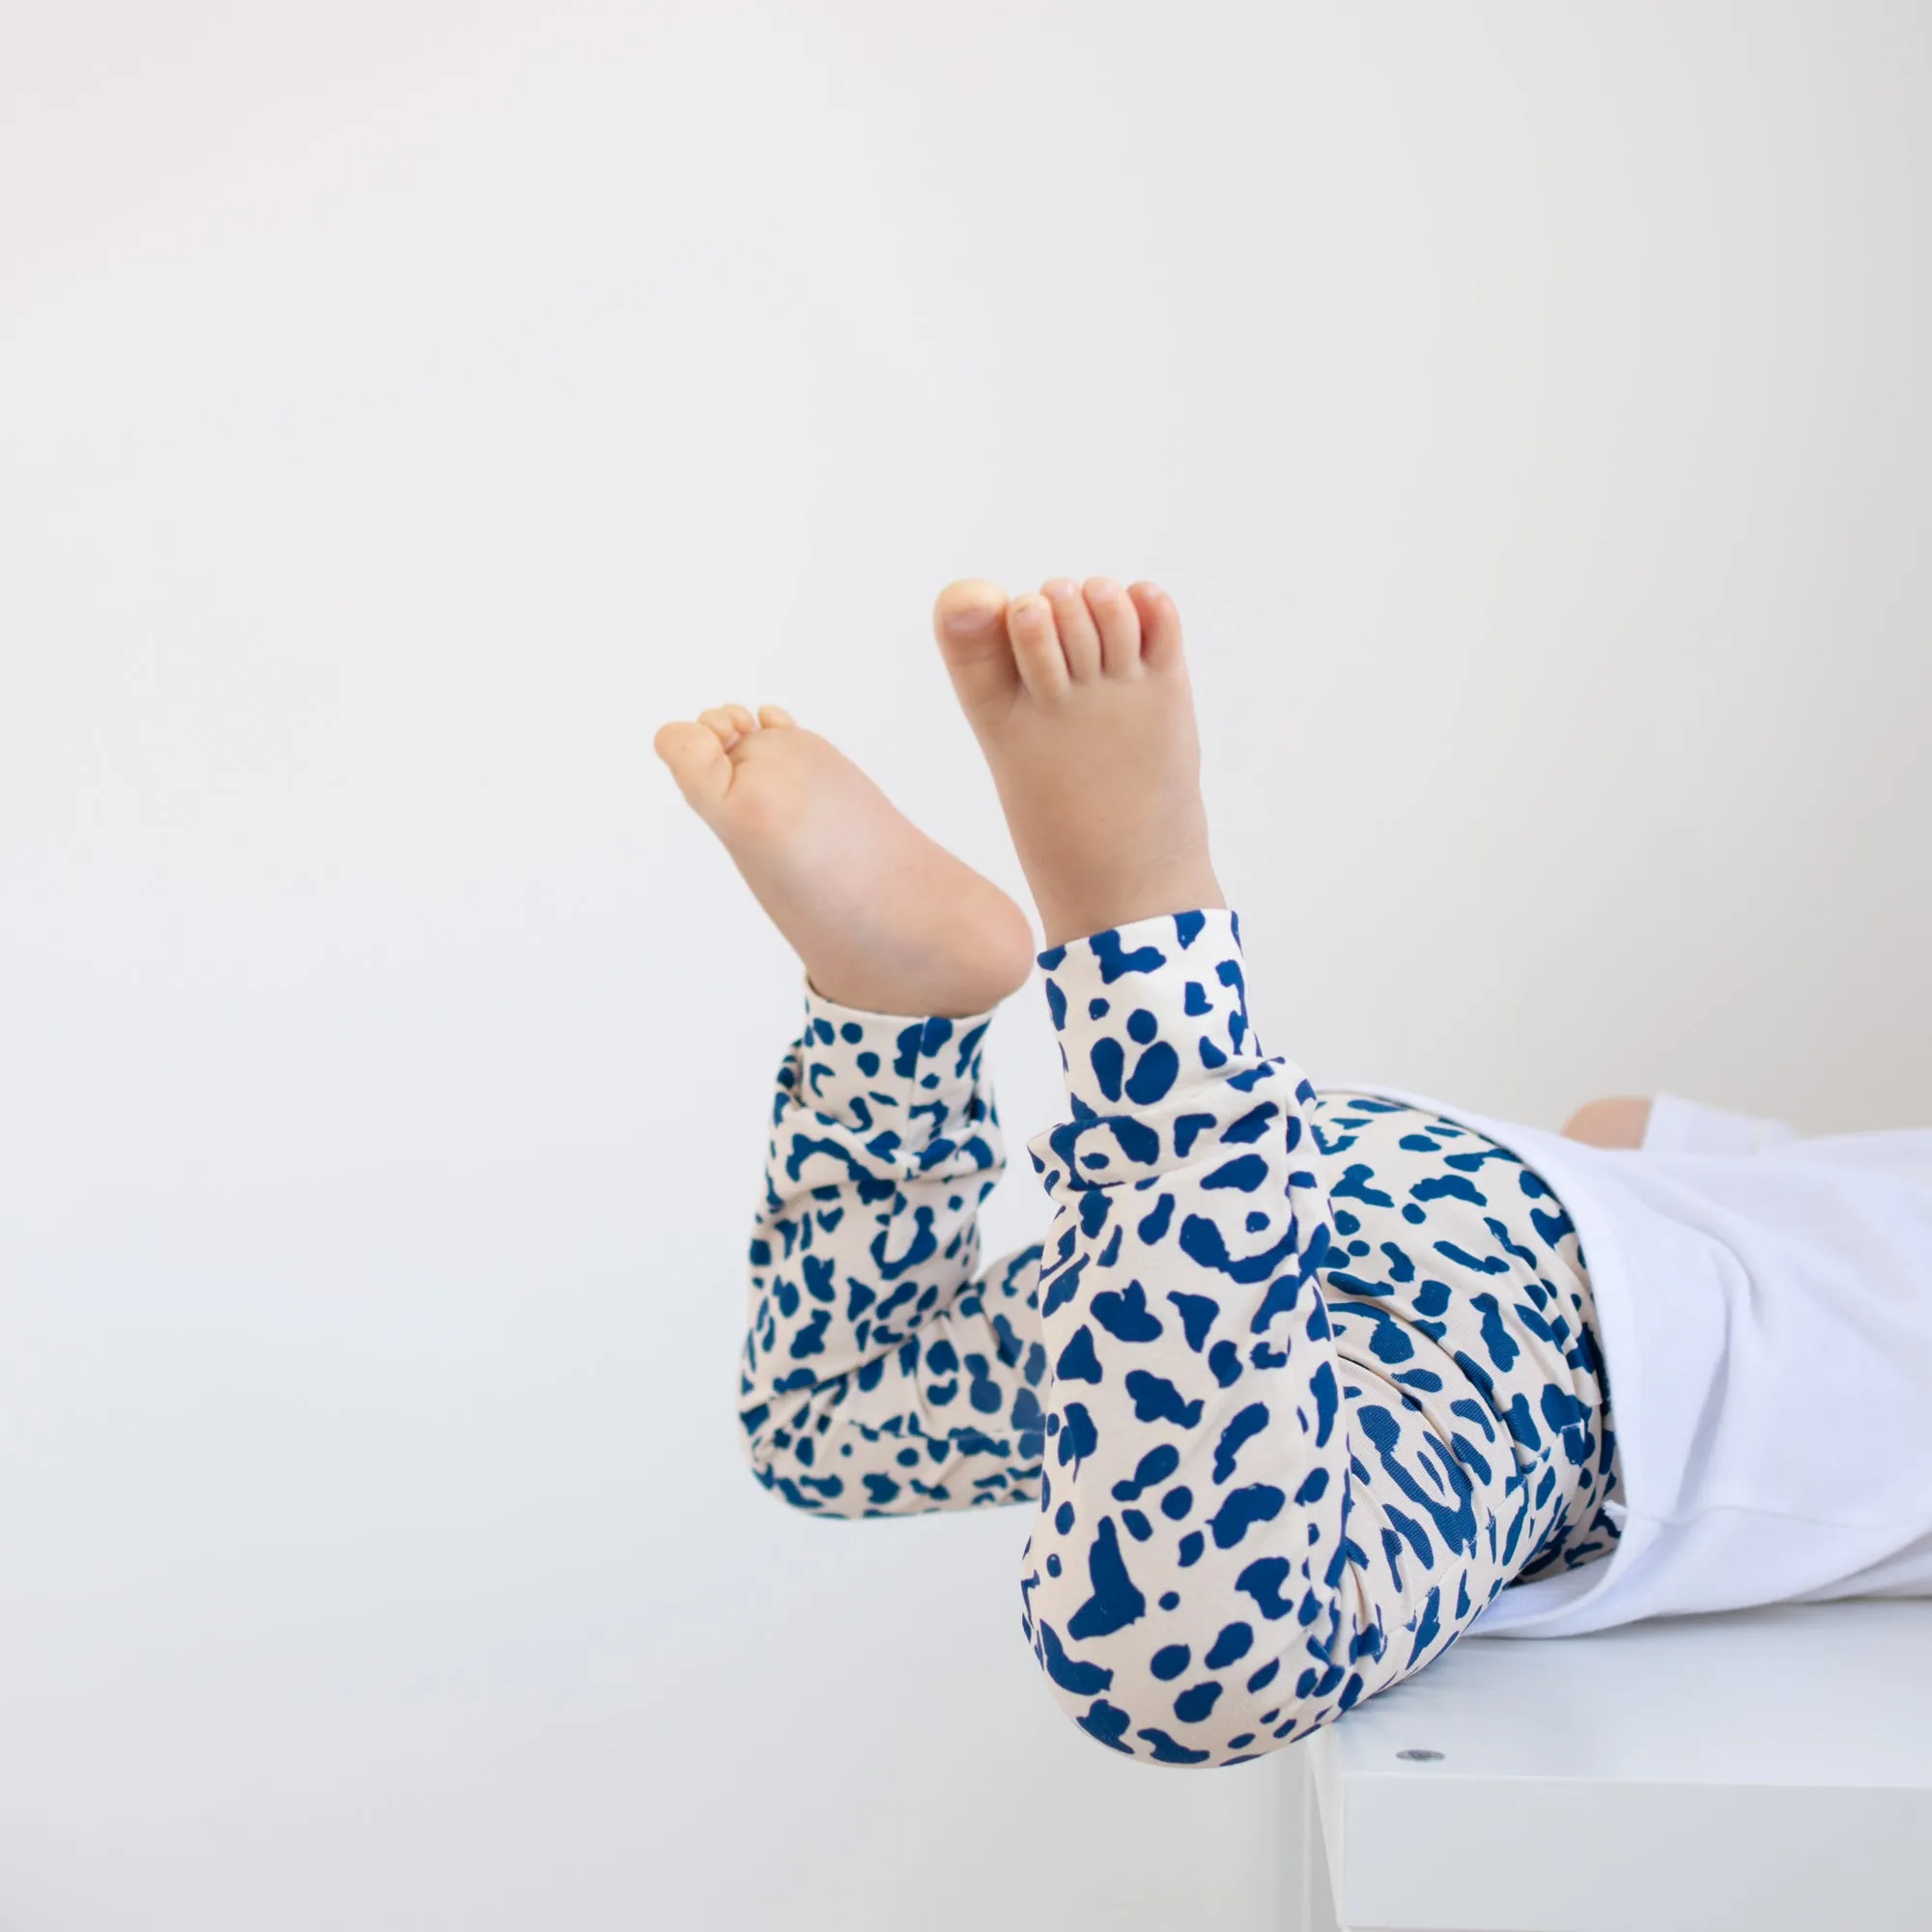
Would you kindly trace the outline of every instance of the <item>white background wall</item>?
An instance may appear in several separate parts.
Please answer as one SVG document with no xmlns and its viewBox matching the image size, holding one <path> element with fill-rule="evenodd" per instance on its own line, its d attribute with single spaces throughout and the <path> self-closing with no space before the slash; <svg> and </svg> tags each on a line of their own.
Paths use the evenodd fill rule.
<svg viewBox="0 0 1932 1932">
<path fill-rule="evenodd" d="M 1280 1764 L 1192 1777 L 1116 1762 L 1053 1714 L 1016 1633 L 1017 1517 L 843 1529 L 788 1518 L 740 1474 L 729 1405 L 741 1263 L 770 1072 L 795 1016 L 795 970 L 647 755 L 656 724 L 728 696 L 783 700 L 864 757 L 916 817 L 1006 881 L 1017 875 L 923 628 L 932 591 L 953 575 L 1153 574 L 1189 615 L 1222 873 L 1247 920 L 1264 1038 L 1324 1076 L 1370 1073 L 1548 1123 L 1590 1092 L 1666 1085 L 1833 1129 L 1927 1115 L 1932 672 L 1932 14 L 1898 4 L 1091 4 L 589 0 L 7 2 L 0 15 L 0 1925 L 7 1932 L 700 1928 L 1261 1927 Z M 1055 1111 L 1043 1021 L 1023 999 L 996 1042 L 1013 1142 Z M 996 1204 L 999 1236 L 1027 1239 L 1041 1207 L 1024 1176 Z"/>
</svg>

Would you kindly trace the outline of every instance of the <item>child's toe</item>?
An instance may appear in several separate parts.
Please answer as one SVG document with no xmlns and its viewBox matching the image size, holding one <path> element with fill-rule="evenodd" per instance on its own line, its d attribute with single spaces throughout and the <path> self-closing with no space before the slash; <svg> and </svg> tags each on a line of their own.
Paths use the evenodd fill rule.
<svg viewBox="0 0 1932 1932">
<path fill-rule="evenodd" d="M 1044 596 L 1029 594 L 1014 600 L 1007 611 L 1007 627 L 1019 674 L 1029 690 L 1040 696 L 1064 690 L 1069 681 L 1069 667 L 1060 639 L 1052 606 Z"/>
<path fill-rule="evenodd" d="M 766 704 L 759 707 L 757 718 L 760 724 L 766 728 L 795 728 L 796 721 L 786 710 L 775 704 Z"/>
<path fill-rule="evenodd" d="M 1103 664 L 1101 637 L 1078 583 L 1069 579 L 1056 579 L 1043 585 L 1041 593 L 1051 606 L 1054 622 L 1069 676 L 1076 682 L 1086 682 L 1101 674 Z"/>
<path fill-rule="evenodd" d="M 1181 631 L 1178 610 L 1171 596 L 1153 583 L 1143 582 L 1132 585 L 1129 595 L 1141 620 L 1141 659 L 1151 668 L 1160 668 L 1179 660 L 1181 649 Z"/>
<path fill-rule="evenodd" d="M 1085 601 L 1098 633 L 1103 668 L 1109 676 L 1127 675 L 1138 668 L 1141 657 L 1141 623 L 1135 605 L 1119 584 L 1107 578 L 1093 578 L 1084 584 Z"/>
<path fill-rule="evenodd" d="M 970 718 L 994 714 L 1010 702 L 1018 687 L 1018 675 L 1006 625 L 1007 598 L 1002 588 L 984 580 L 966 580 L 952 582 L 940 592 L 933 611 L 933 629 L 954 687 Z"/>
<path fill-rule="evenodd" d="M 679 721 L 663 725 L 654 738 L 654 751 L 668 769 L 687 800 L 700 811 L 709 811 L 723 800 L 730 785 L 731 764 L 717 729 L 706 722 Z"/>
<path fill-rule="evenodd" d="M 727 753 L 749 732 L 757 728 L 755 721 L 744 705 L 728 704 L 706 709 L 699 714 L 698 723 L 714 733 L 721 748 Z"/>
</svg>

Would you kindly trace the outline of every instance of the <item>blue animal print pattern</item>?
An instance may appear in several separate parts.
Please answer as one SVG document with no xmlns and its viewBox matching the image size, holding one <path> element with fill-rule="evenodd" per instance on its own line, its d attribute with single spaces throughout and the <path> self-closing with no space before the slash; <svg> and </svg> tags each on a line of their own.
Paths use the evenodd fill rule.
<svg viewBox="0 0 1932 1932">
<path fill-rule="evenodd" d="M 1041 953 L 1072 1117 L 1031 1144 L 1055 1213 L 1050 1238 L 980 1270 L 976 1212 L 1003 1171 L 999 1126 L 980 1063 L 986 1022 L 895 1018 L 846 1009 L 808 990 L 806 1030 L 780 1071 L 762 1208 L 754 1233 L 741 1407 L 753 1471 L 791 1505 L 820 1515 L 866 1518 L 1033 1500 L 1038 1509 L 1022 1563 L 1023 1628 L 1055 1695 L 1082 1729 L 1112 1749 L 1163 1765 L 1231 1764 L 1293 1742 L 1438 1656 L 1506 1583 L 1605 1556 L 1620 1489 L 1587 1276 L 1571 1221 L 1545 1182 L 1508 1151 L 1445 1120 L 1368 1094 L 1315 1091 L 1293 1063 L 1264 1056 L 1247 1015 L 1236 919 L 1216 909 L 1140 922 Z"/>
</svg>

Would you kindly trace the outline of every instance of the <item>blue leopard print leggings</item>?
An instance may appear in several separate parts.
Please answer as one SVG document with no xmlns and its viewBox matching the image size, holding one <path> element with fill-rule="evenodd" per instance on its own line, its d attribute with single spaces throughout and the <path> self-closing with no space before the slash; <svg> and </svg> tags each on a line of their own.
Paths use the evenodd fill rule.
<svg viewBox="0 0 1932 1932">
<path fill-rule="evenodd" d="M 1115 1750 L 1167 1765 L 1231 1764 L 1293 1741 L 1429 1662 L 1509 1582 L 1603 1558 L 1615 1537 L 1619 1481 L 1588 1279 L 1569 1217 L 1541 1179 L 1506 1151 L 1437 1117 L 1367 1094 L 1315 1091 L 1292 1063 L 1264 1055 L 1248 1022 L 1236 920 L 1213 910 L 1141 921 L 1041 954 L 1072 1117 L 1031 1144 L 1055 1211 L 1050 1239 L 980 1270 L 976 1212 L 1003 1170 L 998 1122 L 980 1061 L 985 1020 L 909 1019 L 847 1010 L 808 990 L 806 1029 L 780 1071 L 761 1211 L 754 1232 L 740 1408 L 754 1472 L 798 1509 L 843 1518 L 1026 1502 L 1037 1508 L 1022 1565 L 1023 1628 L 1055 1694 L 1084 1730 Z"/>
</svg>

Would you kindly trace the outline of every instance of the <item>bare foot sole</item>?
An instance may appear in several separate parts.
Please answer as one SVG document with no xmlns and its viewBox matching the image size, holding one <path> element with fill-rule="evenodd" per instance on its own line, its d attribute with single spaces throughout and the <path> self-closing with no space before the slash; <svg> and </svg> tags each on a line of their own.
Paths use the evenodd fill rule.
<svg viewBox="0 0 1932 1932">
<path fill-rule="evenodd" d="M 861 770 L 828 742 L 770 704 L 755 714 L 735 703 L 662 727 L 654 745 L 687 800 L 724 844 L 759 902 L 800 956 L 817 992 L 840 1004 L 882 1013 L 963 1017 L 985 1011 L 1019 987 L 1031 972 L 1035 943 L 1024 914 L 1008 895 L 915 828 Z"/>
<path fill-rule="evenodd" d="M 1145 582 L 1127 590 L 1097 577 L 1080 584 L 1062 578 L 1009 603 L 997 586 L 971 579 L 947 587 L 935 607 L 934 629 L 960 702 L 987 759 L 1050 946 L 1146 917 L 1225 904 L 1210 863 L 1199 777 L 1199 746 L 1177 611 L 1167 594 Z"/>
</svg>

